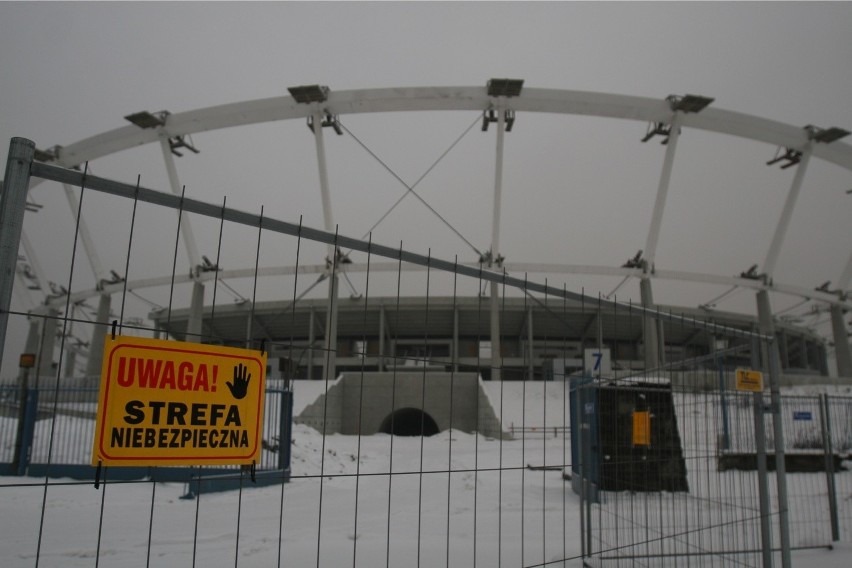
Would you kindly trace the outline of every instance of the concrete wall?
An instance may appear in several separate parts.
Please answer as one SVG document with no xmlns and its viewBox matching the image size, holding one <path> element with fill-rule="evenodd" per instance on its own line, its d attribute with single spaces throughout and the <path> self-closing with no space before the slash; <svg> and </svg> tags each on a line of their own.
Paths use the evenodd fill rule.
<svg viewBox="0 0 852 568">
<path fill-rule="evenodd" d="M 502 432 L 500 424 L 486 395 L 480 387 L 478 375 L 473 373 L 444 373 L 415 371 L 401 372 L 379 373 L 345 373 L 330 385 L 328 390 L 294 418 L 294 422 L 307 425 L 327 434 L 337 433 L 354 435 L 359 434 L 369 435 L 379 432 L 383 421 L 393 412 L 407 407 L 421 410 L 433 419 L 441 431 L 453 428 L 469 433 L 476 431 L 490 437 L 509 436 Z"/>
</svg>

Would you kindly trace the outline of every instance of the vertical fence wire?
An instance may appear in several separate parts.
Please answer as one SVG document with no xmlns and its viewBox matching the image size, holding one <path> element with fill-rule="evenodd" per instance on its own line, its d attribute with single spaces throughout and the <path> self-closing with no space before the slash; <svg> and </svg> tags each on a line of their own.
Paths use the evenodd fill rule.
<svg viewBox="0 0 852 568">
<path fill-rule="evenodd" d="M 367 332 L 368 310 L 370 298 L 370 271 L 371 253 L 368 252 L 366 262 L 366 279 L 364 297 L 364 305 L 362 327 L 362 346 L 356 355 L 360 355 L 360 382 L 357 417 L 357 440 L 355 482 L 355 498 L 353 532 L 352 567 L 357 567 L 357 545 L 359 537 L 358 517 L 360 500 L 362 448 L 362 432 L 364 401 L 364 383 L 367 352 Z M 372 234 L 369 234 L 369 242 L 372 243 Z"/>
<path fill-rule="evenodd" d="M 587 329 L 597 328 L 597 340 L 580 337 L 580 356 L 588 342 L 600 349 L 609 349 L 620 380 L 614 383 L 597 376 L 594 387 L 624 393 L 628 387 L 621 379 L 652 383 L 656 380 L 667 385 L 672 397 L 672 411 L 679 430 L 679 441 L 666 444 L 662 456 L 648 457 L 648 463 L 657 466 L 663 460 L 675 460 L 682 450 L 681 460 L 686 464 L 689 493 L 678 491 L 658 469 L 644 467 L 642 483 L 647 487 L 664 487 L 657 491 L 603 491 L 599 503 L 586 502 L 586 515 L 581 518 L 582 531 L 593 530 L 588 535 L 593 546 L 583 551 L 594 557 L 603 565 L 649 565 L 653 559 L 674 557 L 682 559 L 685 565 L 752 565 L 760 556 L 752 550 L 759 537 L 756 508 L 754 501 L 756 473 L 742 470 L 711 471 L 725 454 L 743 448 L 753 452 L 752 439 L 755 433 L 751 420 L 753 411 L 747 398 L 725 393 L 727 364 L 716 343 L 712 343 L 710 358 L 701 362 L 685 363 L 692 354 L 706 352 L 703 341 L 714 342 L 719 331 L 705 323 L 673 318 L 673 314 L 655 314 L 657 318 L 650 318 L 644 310 L 639 324 L 645 329 L 656 326 L 661 319 L 673 321 L 665 331 L 690 338 L 676 350 L 667 351 L 664 334 L 660 333 L 658 347 L 662 365 L 657 369 L 645 369 L 637 373 L 619 366 L 623 360 L 634 360 L 636 346 L 621 340 L 623 336 L 634 337 L 632 303 L 627 309 L 627 322 L 617 303 L 610 304 L 612 313 L 604 308 L 599 294 L 597 306 L 585 306 L 585 298 L 580 304 L 581 313 L 594 318 Z M 554 433 L 559 426 L 559 419 L 549 406 L 549 395 L 557 399 L 556 385 L 548 384 L 549 373 L 556 373 L 556 369 L 540 369 L 542 382 L 540 388 L 533 382 L 537 377 L 535 367 L 538 352 L 549 355 L 551 350 L 561 351 L 563 361 L 569 358 L 568 340 L 551 339 L 549 321 L 554 318 L 550 312 L 548 291 L 544 292 L 543 311 L 535 312 L 532 307 L 534 299 L 525 274 L 523 284 L 517 291 L 524 295 L 523 308 L 527 323 L 527 337 L 511 337 L 506 326 L 502 338 L 492 338 L 488 365 L 492 376 L 499 374 L 503 380 L 499 385 L 489 385 L 487 391 L 499 397 L 497 424 L 506 424 L 510 416 L 517 418 L 515 403 L 520 404 L 520 440 L 504 440 L 502 435 L 496 440 L 487 440 L 478 431 L 473 437 L 473 467 L 471 471 L 464 445 L 455 441 L 454 424 L 458 418 L 454 402 L 456 371 L 460 356 L 455 342 L 451 353 L 449 429 L 446 442 L 446 468 L 431 464 L 433 443 L 421 436 L 419 443 L 419 462 L 415 472 L 400 457 L 406 455 L 401 448 L 395 463 L 394 435 L 389 437 L 387 480 L 387 519 L 385 535 L 385 562 L 387 566 L 395 565 L 397 556 L 407 554 L 403 540 L 395 537 L 405 531 L 395 525 L 395 503 L 394 488 L 408 487 L 403 480 L 415 473 L 418 477 L 417 508 L 417 565 L 433 565 L 439 562 L 451 567 L 459 549 L 452 537 L 463 524 L 453 506 L 461 470 L 473 479 L 473 524 L 471 553 L 474 566 L 482 562 L 483 541 L 490 546 L 494 537 L 487 531 L 479 510 L 494 492 L 479 493 L 484 472 L 490 478 L 495 472 L 497 479 L 497 504 L 486 508 L 496 512 L 497 537 L 496 550 L 486 550 L 489 559 L 496 555 L 497 565 L 515 565 L 518 557 L 522 566 L 551 564 L 557 553 L 550 548 L 557 523 L 548 522 L 561 514 L 561 561 L 568 561 L 572 554 L 567 535 L 570 494 L 564 481 L 561 486 L 561 503 L 548 503 L 549 498 L 557 494 L 547 469 L 550 463 L 560 461 L 548 439 L 549 428 L 553 423 Z M 325 396 L 322 427 L 322 447 L 318 475 L 303 475 L 304 480 L 319 483 L 319 505 L 317 509 L 316 550 L 316 566 L 326 565 L 333 556 L 332 521 L 328 514 L 336 504 L 337 477 L 343 479 L 345 485 L 354 484 L 354 509 L 350 524 L 353 528 L 351 562 L 353 567 L 370 562 L 368 541 L 359 541 L 362 524 L 366 526 L 368 515 L 367 484 L 374 472 L 366 470 L 366 439 L 361 431 L 364 409 L 364 388 L 368 355 L 368 314 L 374 301 L 370 296 L 371 280 L 371 246 L 366 256 L 366 286 L 361 334 L 361 345 L 355 354 L 360 358 L 360 383 L 362 387 L 358 400 L 357 434 L 354 473 L 347 469 L 338 475 L 327 461 L 327 450 L 337 443 L 330 438 L 329 392 L 332 388 L 330 359 L 348 356 L 347 347 L 324 348 L 325 364 L 323 382 Z M 390 344 L 391 354 L 379 353 L 380 365 L 386 358 L 392 362 L 392 409 L 396 409 L 397 369 L 408 364 L 421 365 L 420 432 L 426 428 L 427 400 L 435 386 L 426 383 L 430 366 L 443 357 L 432 347 L 437 339 L 429 326 L 435 318 L 432 304 L 438 304 L 433 288 L 437 279 L 433 271 L 430 252 L 423 282 L 426 286 L 423 343 L 422 352 L 405 351 L 401 346 L 402 254 L 398 260 L 396 295 L 396 322 L 390 333 L 394 339 Z M 796 498 L 792 500 L 790 512 L 796 547 L 819 546 L 824 544 L 827 521 L 819 518 L 822 512 L 820 501 L 827 490 L 825 475 L 790 476 L 790 485 Z M 844 430 L 843 419 L 817 418 L 818 401 L 811 397 L 788 397 L 783 400 L 781 415 L 793 449 L 817 451 L 825 447 L 815 447 L 814 428 L 824 425 L 833 431 Z M 610 462 L 612 475 L 619 479 L 627 477 L 635 466 L 635 443 L 619 442 L 605 459 Z M 164 514 L 155 482 L 151 479 L 134 483 L 151 483 L 146 550 L 146 565 L 152 565 L 154 548 L 161 545 L 153 530 L 155 513 Z M 236 568 L 247 557 L 239 551 L 248 541 L 248 535 L 241 536 L 241 523 L 244 506 L 243 483 L 247 474 L 243 470 L 239 474 L 239 490 L 236 495 L 236 517 L 234 549 L 234 564 Z M 248 338 L 249 342 L 255 341 L 255 310 L 257 305 L 260 247 L 265 227 L 262 208 L 257 236 L 255 266 Z M 567 472 L 574 465 L 568 455 L 567 427 L 568 417 L 568 381 L 562 376 L 562 426 L 563 430 L 561 466 Z M 66 432 L 57 432 L 59 393 L 54 392 L 50 442 L 48 446 L 48 466 L 54 457 L 55 445 L 73 443 L 72 438 L 66 438 Z M 102 545 L 108 541 L 103 532 L 108 525 L 104 516 L 107 496 L 106 475 L 104 471 L 100 496 L 99 528 L 94 562 L 98 565 L 103 554 Z M 285 533 L 285 494 L 290 494 L 284 485 L 282 472 L 278 535 L 278 566 L 287 555 Z M 119 321 L 123 330 L 127 324 L 125 310 L 128 288 L 126 277 L 129 271 L 137 203 L 135 199 L 125 262 L 125 280 Z M 179 228 L 172 260 L 172 270 L 166 326 L 171 326 L 176 293 L 176 267 L 180 236 Z M 476 302 L 476 357 L 478 370 L 483 354 L 482 321 L 482 295 Z M 611 424 L 602 424 L 594 443 L 601 444 L 604 427 L 612 430 L 617 434 L 631 429 L 628 416 L 616 415 Z M 220 219 L 213 306 L 210 315 L 212 321 L 216 313 L 216 290 L 223 237 L 226 205 L 223 201 Z M 39 536 L 36 554 L 36 566 L 41 561 L 49 480 L 45 477 Z M 200 505 L 200 490 L 196 496 L 192 544 L 192 565 L 198 560 Z M 509 313 L 505 269 L 502 282 L 497 286 L 499 302 L 498 317 L 507 322 Z M 295 328 L 301 240 L 300 235 L 296 247 L 296 268 L 293 285 L 292 321 L 291 334 Z M 452 310 L 456 314 L 459 282 L 458 258 L 456 258 L 452 279 Z M 60 354 L 61 362 L 67 328 L 76 319 L 70 304 L 66 306 Z M 430 548 L 432 541 L 427 539 L 443 531 L 447 549 L 443 551 Z M 296 338 L 291 335 L 289 342 L 290 357 L 288 369 L 291 374 L 299 370 L 293 354 Z M 718 429 L 723 422 L 730 437 L 730 448 L 721 446 Z M 222 339 L 212 325 L 199 339 L 209 338 Z M 329 264 L 333 278 L 337 276 L 339 260 L 336 253 Z M 540 446 L 533 436 L 527 443 L 528 432 L 541 428 L 542 441 Z M 520 372 L 528 379 L 517 386 L 507 382 Z M 535 335 L 533 313 L 541 315 L 541 333 Z M 541 477 L 530 467 L 540 454 L 542 470 Z M 476 398 L 476 423 L 478 428 L 481 423 L 480 394 Z M 446 490 L 446 505 L 435 506 L 432 502 Z M 68 288 L 72 283 L 76 250 L 76 233 Z M 613 331 L 607 342 L 602 342 L 604 324 Z M 562 318 L 567 319 L 567 295 L 563 295 Z M 184 213 L 182 192 L 178 216 L 178 227 Z M 812 419 L 796 418 L 795 412 L 811 413 Z M 841 519 L 848 524 L 848 509 L 841 508 Z M 539 416 L 530 419 L 530 413 L 537 405 Z M 395 431 L 393 410 L 390 415 L 391 432 Z M 329 302 L 338 302 L 337 294 L 330 293 Z M 496 468 L 490 460 L 497 449 Z M 324 521 L 323 500 L 325 491 L 327 499 Z M 537 536 L 539 516 L 534 513 L 540 513 L 541 534 Z M 481 270 L 477 289 L 481 289 L 483 282 Z M 518 370 L 517 359 L 522 359 L 523 371 Z M 283 446 L 288 440 L 279 439 L 279 452 Z M 848 479 L 842 471 L 837 473 L 839 479 Z M 445 527 L 437 525 L 435 520 L 443 520 Z M 533 340 L 537 337 L 541 343 L 539 348 Z M 537 544 L 541 551 L 540 563 L 538 559 Z M 270 347 L 275 338 L 268 336 Z M 540 406 L 534 399 L 540 394 Z M 482 467 L 485 459 L 489 460 L 487 467 Z M 549 284 L 545 280 L 545 290 L 549 290 Z M 558 374 L 566 373 L 564 366 Z M 598 412 L 602 403 L 598 399 Z"/>
<path fill-rule="evenodd" d="M 58 406 L 59 380 L 61 369 L 57 369 L 56 379 L 54 389 L 54 395 L 53 408 L 48 446 L 47 465 L 44 478 L 38 542 L 36 556 L 36 565 L 37 567 L 41 557 L 41 547 L 44 528 L 45 512 L 49 481 L 49 470 L 53 455 L 53 446 L 55 434 L 57 411 Z M 60 347 L 60 361 L 61 361 L 66 339 L 66 333 L 70 302 L 70 292 L 72 286 L 80 226 L 82 204 L 85 191 L 85 179 L 88 172 L 88 163 L 86 163 L 83 174 L 80 199 L 78 203 L 68 280 L 66 305 L 63 320 L 63 332 Z M 45 358 L 44 347 L 44 331 L 42 331 L 41 344 L 36 368 L 40 370 L 43 356 Z M 45 354 L 52 362 L 53 352 Z M 99 527 L 98 542 L 98 548 L 100 545 L 100 529 Z M 48 317 L 52 317 L 52 313 L 48 312 Z M 20 456 L 21 460 L 25 460 L 25 456 Z M 19 404 L 24 405 L 24 399 Z"/>
</svg>

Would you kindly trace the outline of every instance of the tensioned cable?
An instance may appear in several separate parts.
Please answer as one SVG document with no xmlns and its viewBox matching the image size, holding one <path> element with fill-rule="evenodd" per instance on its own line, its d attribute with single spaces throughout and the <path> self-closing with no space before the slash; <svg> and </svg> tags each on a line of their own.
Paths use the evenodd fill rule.
<svg viewBox="0 0 852 568">
<path fill-rule="evenodd" d="M 367 232 L 362 239 L 373 231 L 408 194 L 412 194 L 450 229 L 455 234 L 471 248 L 478 256 L 482 256 L 482 252 L 478 249 L 467 239 L 448 221 L 421 197 L 413 188 L 429 174 L 432 170 L 458 143 L 480 120 L 482 115 L 479 115 L 477 118 L 426 171 L 412 186 L 408 184 L 392 169 L 342 123 L 338 124 L 367 152 L 375 159 L 397 180 L 405 187 L 407 188 L 407 192 L 397 200 L 394 204 Z"/>
<path fill-rule="evenodd" d="M 127 290 L 127 293 L 132 295 L 153 308 L 158 309 L 165 309 L 165 307 L 154 302 L 142 296 L 136 292 L 132 290 Z"/>
<path fill-rule="evenodd" d="M 226 283 L 224 279 L 220 278 L 217 279 L 238 301 L 243 302 L 247 301 L 248 299 L 240 294 L 232 287 Z"/>
</svg>

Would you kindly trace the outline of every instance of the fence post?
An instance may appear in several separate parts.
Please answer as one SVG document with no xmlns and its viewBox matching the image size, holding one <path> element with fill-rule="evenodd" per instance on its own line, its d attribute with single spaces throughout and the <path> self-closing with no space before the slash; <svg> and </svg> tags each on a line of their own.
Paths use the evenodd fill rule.
<svg viewBox="0 0 852 568">
<path fill-rule="evenodd" d="M 773 565 L 770 523 L 770 508 L 768 484 L 766 446 L 764 419 L 764 404 L 762 392 L 754 392 L 753 397 L 753 409 L 756 457 L 758 472 L 758 481 L 760 513 L 760 526 L 761 534 L 763 567 L 768 568 Z"/>
<path fill-rule="evenodd" d="M 293 391 L 286 388 L 281 391 L 281 407 L 279 411 L 279 457 L 278 468 L 285 472 L 290 468 L 291 462 L 292 415 L 293 413 Z"/>
<path fill-rule="evenodd" d="M 839 527 L 837 498 L 834 473 L 834 458 L 831 431 L 829 403 L 827 395 L 822 392 L 819 396 L 820 417 L 825 458 L 825 466 L 827 485 L 832 537 L 832 542 L 839 541 Z"/>
<path fill-rule="evenodd" d="M 10 140 L 8 156 L 3 181 L 2 195 L 0 195 L 0 365 L 2 365 L 12 292 L 16 272 L 17 260 L 30 177 L 30 169 L 34 155 L 35 145 L 32 141 L 23 138 L 15 137 Z"/>
</svg>

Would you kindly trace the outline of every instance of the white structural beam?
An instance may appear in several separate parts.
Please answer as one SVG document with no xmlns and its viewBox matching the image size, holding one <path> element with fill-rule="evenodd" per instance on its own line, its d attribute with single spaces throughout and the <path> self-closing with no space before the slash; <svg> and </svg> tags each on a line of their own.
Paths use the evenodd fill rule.
<svg viewBox="0 0 852 568">
<path fill-rule="evenodd" d="M 22 227 L 20 242 L 31 269 L 37 280 L 41 290 L 45 298 L 49 298 L 51 294 L 50 284 L 36 255 L 35 250 L 28 237 L 26 229 Z"/>
<path fill-rule="evenodd" d="M 420 87 L 353 90 L 331 92 L 324 106 L 328 112 L 338 115 L 361 113 L 407 111 L 441 111 L 468 110 L 482 112 L 492 101 L 484 87 Z M 512 98 L 512 108 L 517 112 L 535 112 L 603 117 L 647 122 L 669 122 L 672 110 L 667 101 L 651 98 L 582 91 L 543 89 L 525 87 L 520 95 Z M 305 119 L 313 110 L 307 105 L 299 104 L 289 95 L 209 107 L 170 115 L 167 126 L 160 129 L 170 136 L 185 135 L 237 126 L 293 119 Z M 713 107 L 682 116 L 682 126 L 745 138 L 772 145 L 801 150 L 808 142 L 807 132 L 801 127 L 754 116 Z M 58 164 L 68 167 L 137 146 L 160 141 L 156 129 L 142 129 L 129 124 L 65 146 L 59 150 Z M 812 154 L 816 157 L 852 171 L 852 145 L 840 142 L 816 145 Z"/>
<path fill-rule="evenodd" d="M 326 317 L 324 380 L 334 380 L 336 369 L 337 333 L 337 317 L 339 290 L 337 256 L 334 244 L 327 244 L 327 260 L 329 275 L 328 302 Z M 310 103 L 312 109 L 311 114 L 318 168 L 319 181 L 322 204 L 324 225 L 325 230 L 330 233 L 335 231 L 328 177 L 326 155 L 323 134 L 323 125 L 324 111 L 320 106 L 319 102 Z"/>
<path fill-rule="evenodd" d="M 86 255 L 91 266 L 96 283 L 107 280 L 107 275 L 104 271 L 91 236 L 85 219 L 80 211 L 80 217 L 78 220 L 78 212 L 80 209 L 80 203 L 71 186 L 67 184 L 62 184 L 72 215 L 79 228 L 78 233 Z"/>
<path fill-rule="evenodd" d="M 776 282 L 769 286 L 758 280 L 704 273 L 658 269 L 649 277 L 653 280 L 663 280 L 689 282 L 699 284 L 714 284 L 758 290 L 766 288 L 774 292 L 830 304 L 838 304 L 844 309 L 852 309 L 852 303 L 847 299 L 840 299 L 837 295 L 810 288 L 783 284 Z M 641 269 L 608 266 L 525 263 L 508 263 L 503 267 L 510 273 L 567 274 L 576 275 L 628 277 L 642 278 Z M 262 267 L 257 269 L 249 268 L 221 270 L 216 273 L 211 272 L 199 274 L 198 281 L 207 282 L 216 278 L 228 280 L 256 277 L 261 278 L 279 276 L 322 274 L 328 270 L 325 264 Z M 127 285 L 127 291 L 132 291 L 171 285 L 173 278 L 171 274 L 129 281 Z M 371 263 L 369 268 L 371 272 L 397 272 L 401 268 L 397 262 Z M 71 303 L 77 303 L 99 295 L 102 291 L 95 289 L 77 291 L 71 294 Z M 122 292 L 124 283 L 113 283 L 103 286 L 104 293 Z M 174 284 L 182 284 L 194 281 L 188 274 L 174 274 Z M 360 264 L 347 265 L 347 271 L 354 273 L 366 272 L 368 266 Z M 424 266 L 403 264 L 401 270 L 408 272 L 426 271 Z M 67 299 L 63 296 L 51 298 L 49 304 L 55 307 L 63 307 Z M 474 268 L 479 267 L 477 262 L 457 264 Z"/>
<path fill-rule="evenodd" d="M 673 116 L 663 164 L 650 225 L 643 256 L 646 263 L 646 271 L 653 271 L 656 253 L 665 205 L 670 184 L 671 177 L 683 113 L 676 110 Z"/>
<path fill-rule="evenodd" d="M 799 164 L 797 166 L 795 175 L 789 191 L 765 259 L 763 269 L 767 281 L 771 282 L 773 277 L 780 252 L 802 185 L 809 161 L 813 152 L 814 142 L 809 140 L 802 152 Z"/>
<path fill-rule="evenodd" d="M 180 229 L 187 252 L 192 272 L 196 273 L 201 262 L 200 256 L 190 221 L 187 215 L 183 214 L 180 218 Z M 161 134 L 160 143 L 171 190 L 176 196 L 182 196 L 182 187 L 179 180 L 176 166 L 167 135 Z M 138 127 L 132 127 L 138 129 Z"/>
<path fill-rule="evenodd" d="M 841 294 L 845 294 L 849 289 L 850 285 L 852 282 L 852 252 L 850 252 L 850 255 L 847 261 L 844 269 L 838 282 L 838 289 L 840 290 Z"/>
<path fill-rule="evenodd" d="M 493 269 L 502 266 L 499 251 L 500 225 L 501 213 L 505 125 L 505 97 L 497 97 L 495 108 L 497 115 L 497 126 L 494 191 L 493 204 L 491 252 L 489 266 Z M 502 361 L 500 314 L 500 290 L 498 282 L 490 282 L 490 330 L 491 352 L 491 380 L 499 381 L 502 377 L 501 369 Z"/>
<path fill-rule="evenodd" d="M 830 309 L 833 335 L 835 346 L 835 353 L 839 377 L 840 376 L 852 377 L 852 347 L 850 347 L 848 328 L 845 319 L 844 308 L 839 304 L 833 304 Z M 848 297 L 847 291 L 852 279 L 852 252 L 850 255 L 839 281 L 838 290 L 838 297 L 844 300 Z"/>
</svg>

